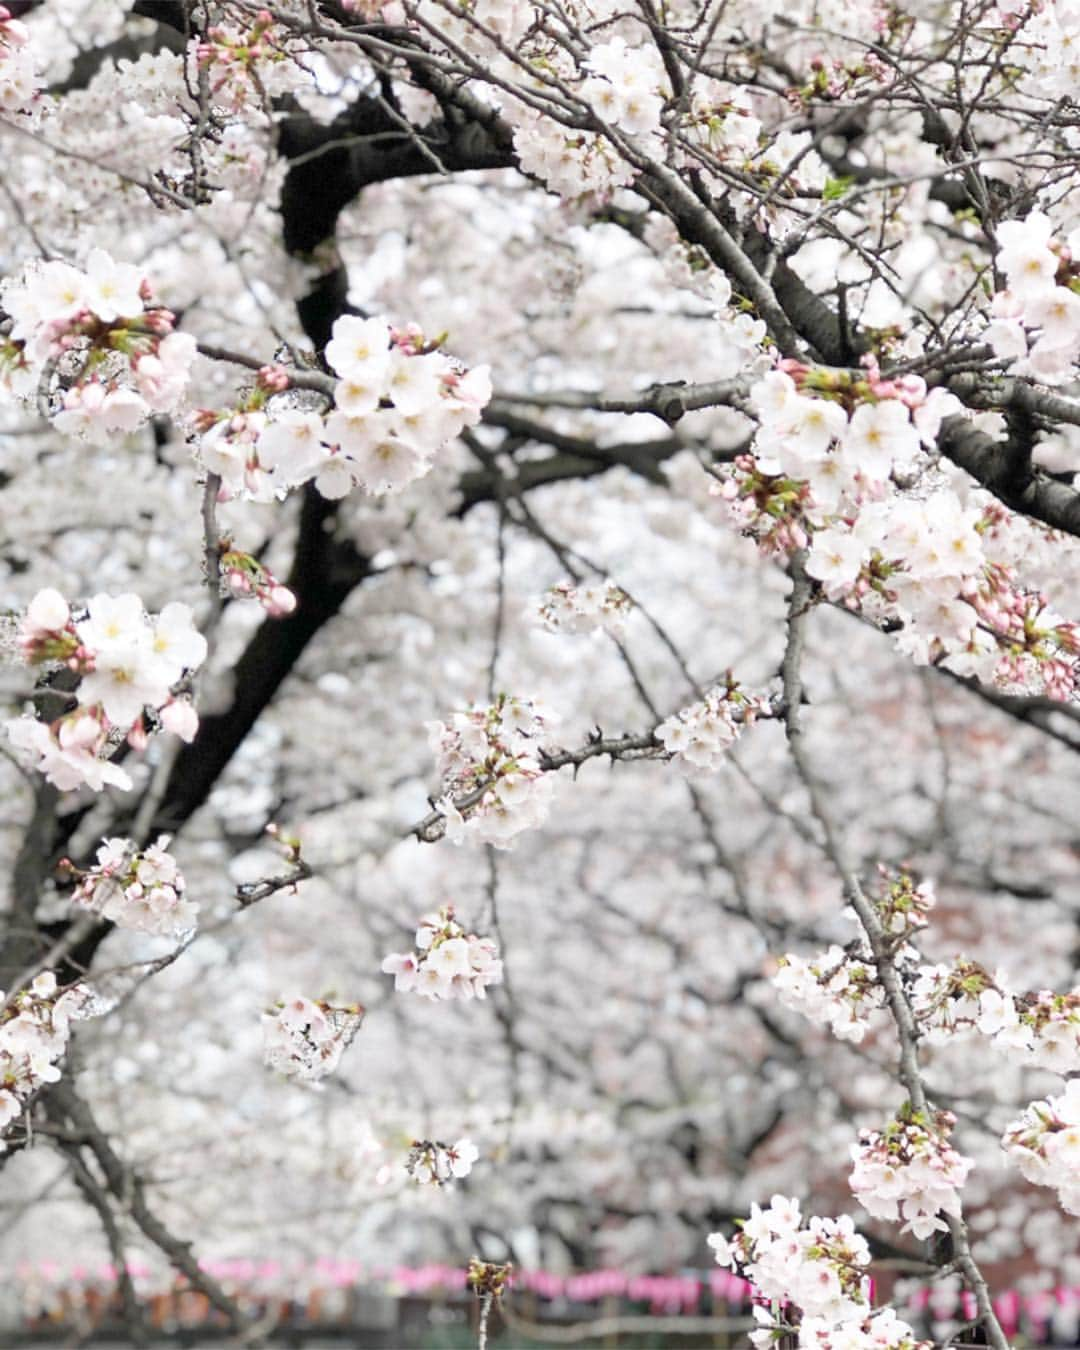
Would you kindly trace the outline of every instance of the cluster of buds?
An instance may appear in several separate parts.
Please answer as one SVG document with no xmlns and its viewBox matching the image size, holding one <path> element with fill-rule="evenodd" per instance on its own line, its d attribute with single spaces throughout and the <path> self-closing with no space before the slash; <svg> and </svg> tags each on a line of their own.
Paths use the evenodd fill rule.
<svg viewBox="0 0 1080 1350">
<path fill-rule="evenodd" d="M 58 1081 L 61 1075 L 57 1065 L 66 1050 L 71 1020 L 91 1015 L 91 1001 L 84 986 L 76 985 L 60 991 L 54 974 L 47 972 L 37 976 L 29 987 L 6 1000 L 0 992 L 0 1133 L 17 1117 L 31 1097 L 43 1084 Z"/>
<path fill-rule="evenodd" d="M 788 555 L 807 546 L 810 537 L 805 513 L 812 497 L 808 482 L 787 476 L 764 473 L 757 465 L 753 455 L 736 455 L 730 466 L 717 472 L 717 480 L 712 486 L 711 492 L 726 504 L 737 527 L 756 542 L 765 555 Z"/>
<path fill-rule="evenodd" d="M 1028 1181 L 1056 1189 L 1062 1208 L 1070 1214 L 1080 1216 L 1080 1078 L 1072 1078 L 1060 1095 L 1030 1104 L 1019 1119 L 1011 1123 L 1003 1136 L 1002 1145 Z"/>
<path fill-rule="evenodd" d="M 998 565 L 987 565 L 981 586 L 969 599 L 985 630 L 993 636 L 999 650 L 994 679 L 1004 688 L 1029 692 L 1039 687 L 1050 698 L 1066 701 L 1074 697 L 1080 680 L 1077 657 L 1080 653 L 1080 625 L 1054 613 L 1043 595 L 1018 587 L 1011 569 Z"/>
<path fill-rule="evenodd" d="M 775 368 L 789 379 L 797 395 L 823 399 L 835 404 L 849 417 L 862 405 L 891 400 L 896 401 L 911 412 L 923 410 L 928 401 L 938 398 L 919 375 L 911 374 L 887 377 L 882 374 L 878 358 L 874 353 L 865 353 L 860 360 L 860 370 L 808 364 L 796 358 L 781 358 Z M 843 422 L 837 422 L 838 429 L 843 430 Z"/>
<path fill-rule="evenodd" d="M 928 925 L 928 916 L 936 903 L 933 882 L 925 879 L 917 884 L 909 874 L 903 871 L 893 875 L 884 864 L 878 864 L 879 892 L 872 902 L 883 929 L 900 944 Z"/>
<path fill-rule="evenodd" d="M 262 1015 L 264 1062 L 268 1067 L 290 1078 L 311 1082 L 324 1078 L 336 1069 L 345 1050 L 359 1031 L 365 1010 L 361 1004 L 336 1006 L 324 1000 L 313 1000 L 297 995 L 278 1002 Z"/>
<path fill-rule="evenodd" d="M 89 254 L 85 270 L 55 259 L 28 265 L 20 277 L 7 280 L 0 288 L 0 300 L 12 320 L 0 363 L 14 392 L 44 408 L 56 429 L 101 444 L 140 427 L 153 414 L 175 413 L 185 393 L 197 347 L 194 337 L 175 331 L 175 315 L 154 301 L 149 281 L 136 266 L 117 262 L 99 248 Z"/>
<path fill-rule="evenodd" d="M 552 776 L 543 772 L 538 741 L 554 719 L 534 701 L 500 694 L 491 706 L 453 715 L 448 723 L 425 723 L 442 782 L 443 794 L 436 803 L 447 837 L 458 843 L 467 836 L 506 849 L 521 831 L 541 824 L 546 817 L 554 787 Z"/>
<path fill-rule="evenodd" d="M 143 749 L 147 736 L 144 714 L 148 708 L 159 725 L 190 742 L 197 730 L 199 720 L 189 700 L 173 693 L 185 675 L 205 660 L 207 641 L 194 629 L 190 607 L 176 602 L 168 605 L 152 620 L 138 596 L 98 594 L 74 614 L 61 594 L 48 588 L 35 595 L 19 628 L 19 648 L 27 662 L 78 677 L 70 699 L 74 708 L 48 724 L 26 717 L 7 721 L 4 728 L 15 747 L 36 757 L 36 767 L 57 787 L 66 791 L 86 783 L 99 792 L 106 783 L 130 789 L 131 778 L 118 766 L 101 757 L 125 735 L 134 749 Z"/>
<path fill-rule="evenodd" d="M 480 1297 L 490 1297 L 497 1301 L 501 1297 L 512 1277 L 513 1271 L 512 1263 L 495 1263 L 481 1261 L 478 1257 L 472 1256 L 467 1267 L 466 1280 L 467 1286 Z"/>
<path fill-rule="evenodd" d="M 701 701 L 673 715 L 656 728 L 656 736 L 681 769 L 690 776 L 715 772 L 723 762 L 726 754 L 744 728 L 761 716 L 770 714 L 771 708 L 767 699 L 745 694 L 729 672 L 725 683 L 710 690 Z"/>
<path fill-rule="evenodd" d="M 468 1176 L 480 1152 L 469 1139 L 463 1138 L 451 1145 L 431 1140 L 413 1141 L 405 1163 L 406 1172 L 419 1184 L 440 1186 Z"/>
<path fill-rule="evenodd" d="M 630 597 L 611 581 L 579 587 L 568 581 L 561 581 L 547 591 L 539 609 L 539 614 L 545 628 L 552 633 L 589 633 L 602 630 L 618 638 L 623 634 L 626 618 L 632 607 Z"/>
<path fill-rule="evenodd" d="M 195 61 L 200 69 L 207 71 L 210 79 L 209 91 L 214 101 L 237 110 L 254 101 L 258 102 L 265 89 L 266 69 L 287 61 L 287 54 L 282 47 L 282 35 L 269 11 L 261 10 L 255 14 L 250 27 L 245 30 L 220 24 L 209 26 L 204 35 L 194 46 Z"/>
<path fill-rule="evenodd" d="M 903 1231 L 909 1231 L 920 1240 L 937 1231 L 946 1231 L 948 1226 L 942 1215 L 960 1214 L 960 1192 L 974 1161 L 958 1153 L 948 1142 L 956 1117 L 943 1111 L 928 1115 L 906 1103 L 883 1130 L 860 1130 L 859 1142 L 851 1147 L 855 1165 L 850 1178 L 851 1189 L 868 1213 L 875 1217 L 893 1222 L 904 1219 Z"/>
<path fill-rule="evenodd" d="M 271 618 L 283 617 L 295 611 L 297 603 L 295 594 L 278 580 L 269 569 L 251 555 L 234 548 L 229 541 L 222 541 L 220 556 L 220 582 L 222 593 L 238 598 L 255 598 Z"/>
<path fill-rule="evenodd" d="M 512 1263 L 494 1263 L 482 1261 L 473 1255 L 470 1259 L 466 1274 L 466 1284 L 474 1292 L 480 1303 L 479 1338 L 478 1343 L 482 1350 L 487 1342 L 487 1325 L 491 1309 L 499 1304 L 513 1273 Z"/>
<path fill-rule="evenodd" d="M 885 995 L 878 981 L 872 957 L 863 944 L 857 941 L 845 948 L 835 945 L 808 961 L 790 952 L 779 959 L 779 969 L 773 981 L 782 1005 L 801 1014 L 813 1022 L 827 1026 L 841 1040 L 859 1042 L 864 1038 L 874 1012 L 884 1007 Z"/>
<path fill-rule="evenodd" d="M 107 838 L 98 850 L 96 865 L 83 872 L 66 859 L 59 864 L 62 872 L 77 879 L 73 902 L 123 927 L 182 940 L 190 936 L 196 927 L 198 906 L 185 897 L 185 882 L 176 861 L 168 851 L 170 836 L 160 836 L 155 844 L 141 850 L 128 838 Z"/>
<path fill-rule="evenodd" d="M 874 53 L 870 52 L 854 57 L 849 56 L 829 58 L 825 55 L 814 56 L 809 60 L 810 78 L 804 85 L 790 87 L 784 91 L 784 97 L 796 108 L 803 112 L 812 105 L 822 101 L 831 102 L 852 96 L 857 87 L 867 81 L 877 82 L 886 80 L 890 75 L 889 67 Z"/>
<path fill-rule="evenodd" d="M 7 6 L 0 5 L 0 110 L 9 113 L 25 112 L 29 109 L 38 91 L 37 63 L 29 43 L 29 32 L 25 25 L 13 17 Z"/>
<path fill-rule="evenodd" d="M 485 987 L 502 982 L 503 968 L 495 941 L 467 933 L 455 919 L 453 907 L 448 905 L 422 920 L 415 934 L 416 950 L 412 953 L 388 955 L 382 963 L 381 971 L 395 976 L 395 990 L 402 992 L 415 992 L 431 999 L 486 998 Z"/>
</svg>

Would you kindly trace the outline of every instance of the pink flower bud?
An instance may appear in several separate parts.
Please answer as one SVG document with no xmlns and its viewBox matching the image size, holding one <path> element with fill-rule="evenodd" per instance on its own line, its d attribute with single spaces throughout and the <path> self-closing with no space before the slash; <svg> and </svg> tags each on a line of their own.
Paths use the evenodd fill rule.
<svg viewBox="0 0 1080 1350">
<path fill-rule="evenodd" d="M 199 409 L 194 412 L 192 420 L 196 430 L 202 433 L 206 433 L 217 424 L 218 418 L 216 411 L 209 409 Z"/>
<path fill-rule="evenodd" d="M 192 742 L 198 730 L 199 718 L 190 700 L 178 699 L 170 702 L 161 709 L 160 716 L 162 724 L 165 730 L 177 736 L 186 743 Z"/>
<path fill-rule="evenodd" d="M 257 374 L 257 384 L 262 388 L 274 392 L 282 392 L 289 387 L 290 379 L 288 371 L 279 365 L 269 364 L 260 368 Z"/>
<path fill-rule="evenodd" d="M 163 337 L 168 335 L 174 330 L 175 322 L 175 316 L 169 309 L 158 308 L 147 311 L 142 317 L 143 326 L 156 336 Z"/>
<path fill-rule="evenodd" d="M 232 593 L 238 597 L 245 597 L 251 595 L 253 588 L 250 578 L 243 571 L 231 570 L 225 574 L 225 582 Z"/>
<path fill-rule="evenodd" d="M 102 727 L 99 721 L 92 714 L 86 713 L 61 722 L 58 734 L 58 742 L 64 750 L 84 750 L 95 751 L 101 738 Z"/>
<path fill-rule="evenodd" d="M 295 594 L 284 585 L 274 585 L 264 601 L 264 605 L 270 617 L 283 617 L 293 612 L 297 606 L 297 600 Z"/>
</svg>

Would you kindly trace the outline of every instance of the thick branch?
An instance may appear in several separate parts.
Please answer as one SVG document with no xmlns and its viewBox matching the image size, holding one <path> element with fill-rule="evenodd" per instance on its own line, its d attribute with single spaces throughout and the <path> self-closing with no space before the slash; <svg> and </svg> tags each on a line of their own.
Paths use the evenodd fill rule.
<svg viewBox="0 0 1080 1350">
<path fill-rule="evenodd" d="M 100 1185 L 83 1159 L 79 1146 L 70 1140 L 60 1136 L 56 1141 L 57 1146 L 66 1157 L 77 1187 L 98 1215 L 108 1244 L 120 1292 L 125 1326 L 133 1346 L 140 1347 L 148 1344 L 134 1285 L 128 1267 L 122 1234 L 105 1189 Z"/>
<path fill-rule="evenodd" d="M 192 1244 L 175 1237 L 148 1206 L 145 1197 L 145 1185 L 141 1177 L 123 1162 L 98 1124 L 90 1107 L 77 1093 L 69 1078 L 65 1077 L 52 1086 L 46 1098 L 46 1108 L 53 1116 L 64 1115 L 78 1133 L 77 1142 L 86 1144 L 97 1161 L 109 1191 L 113 1197 L 128 1209 L 133 1220 L 144 1234 L 215 1308 L 224 1315 L 235 1332 L 243 1332 L 248 1326 L 248 1321 L 236 1303 L 213 1277 L 202 1269 L 192 1252 Z"/>
<path fill-rule="evenodd" d="M 1080 493 L 1071 487 L 1056 481 L 1031 466 L 1026 447 L 1017 444 L 1011 437 L 1003 442 L 995 441 L 960 416 L 947 418 L 942 426 L 938 444 L 944 454 L 1011 509 L 1071 535 L 1080 536 Z"/>
</svg>

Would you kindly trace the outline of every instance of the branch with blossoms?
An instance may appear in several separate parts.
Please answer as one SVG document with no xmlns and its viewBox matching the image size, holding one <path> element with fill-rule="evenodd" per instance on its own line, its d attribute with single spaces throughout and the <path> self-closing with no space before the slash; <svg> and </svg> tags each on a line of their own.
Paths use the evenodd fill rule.
<svg viewBox="0 0 1080 1350">
<path fill-rule="evenodd" d="M 545 776 L 571 766 L 575 774 L 589 760 L 606 757 L 611 762 L 643 760 L 674 761 L 688 775 L 714 771 L 743 729 L 757 721 L 779 715 L 778 700 L 746 694 L 730 674 L 725 682 L 708 691 L 700 701 L 664 720 L 648 733 L 609 738 L 598 728 L 582 746 L 569 750 L 543 748 L 538 741 L 553 719 L 533 701 L 500 695 L 489 708 L 454 714 L 450 724 L 429 723 L 430 743 L 437 754 L 445 791 L 431 812 L 407 831 L 421 842 L 434 842 L 446 836 L 457 844 L 467 837 L 507 848 L 519 833 L 545 820 L 555 784 Z"/>
<path fill-rule="evenodd" d="M 786 360 L 747 388 L 731 383 L 717 391 L 717 400 L 751 413 L 758 425 L 751 441 L 729 467 L 707 466 L 736 526 L 756 541 L 764 554 L 783 556 L 809 546 L 808 570 L 826 598 L 893 632 L 902 649 L 918 662 L 940 665 L 1013 693 L 1043 693 L 1061 701 L 1073 697 L 1080 643 L 1076 622 L 1055 612 L 1043 594 L 1025 579 L 1025 561 L 1042 532 L 1024 514 L 1074 531 L 1080 494 L 1044 475 L 1017 472 L 1016 451 L 991 439 L 992 407 L 1022 408 L 1034 416 L 1038 397 L 1022 393 L 1016 380 L 980 414 L 950 392 L 957 380 L 933 387 L 913 373 L 887 374 L 868 356 L 859 368 L 837 368 Z M 991 500 L 979 508 L 940 476 L 938 456 L 956 446 L 984 458 L 972 471 L 989 489 L 1022 514 L 1013 515 Z M 617 409 L 658 413 L 653 390 L 620 405 Z M 588 405 L 590 397 L 555 397 L 555 404 Z M 1047 394 L 1046 409 L 1071 402 Z"/>
<path fill-rule="evenodd" d="M 969 1163 L 948 1147 L 947 1138 L 952 1120 L 934 1112 L 929 1102 L 919 1062 L 918 1045 L 921 1033 L 898 967 L 898 951 L 911 927 L 910 906 L 900 911 L 902 922 L 899 932 L 867 896 L 848 858 L 843 840 L 805 743 L 802 721 L 803 676 L 802 671 L 811 588 L 804 555 L 796 554 L 792 561 L 792 586 L 788 610 L 788 633 L 783 662 L 784 723 L 791 755 L 822 833 L 823 850 L 840 877 L 846 899 L 855 912 L 870 948 L 876 977 L 893 1020 L 899 1044 L 898 1074 L 909 1099 L 900 1114 L 901 1128 L 915 1131 L 917 1142 L 903 1145 L 903 1159 L 929 1158 L 936 1189 L 929 1187 L 925 1172 L 915 1183 L 916 1193 L 927 1188 L 932 1208 L 928 1219 L 935 1228 L 945 1226 L 952 1240 L 953 1258 L 975 1298 L 980 1321 L 994 1350 L 1009 1350 L 1008 1341 L 993 1308 L 986 1280 L 974 1259 L 959 1196 Z M 877 1141 L 873 1136 L 864 1147 L 872 1152 Z M 938 1207 L 944 1210 L 943 1221 L 933 1214 Z M 886 1149 L 885 1160 L 896 1156 Z"/>
</svg>

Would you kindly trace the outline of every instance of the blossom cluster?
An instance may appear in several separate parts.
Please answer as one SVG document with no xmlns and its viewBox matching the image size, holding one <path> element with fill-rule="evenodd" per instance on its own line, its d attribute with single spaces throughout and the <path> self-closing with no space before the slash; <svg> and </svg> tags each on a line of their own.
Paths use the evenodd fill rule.
<svg viewBox="0 0 1080 1350">
<path fill-rule="evenodd" d="M 767 1209 L 752 1204 L 750 1217 L 741 1222 L 740 1230 L 730 1242 L 719 1232 L 707 1238 L 719 1265 L 738 1270 L 752 1282 L 765 1300 L 791 1300 L 808 1316 L 839 1322 L 863 1316 L 868 1309 L 869 1281 L 864 1271 L 870 1260 L 869 1247 L 847 1215 L 836 1219 L 809 1216 L 804 1223 L 798 1200 L 774 1194 Z"/>
<path fill-rule="evenodd" d="M 995 231 L 998 266 L 1005 275 L 1008 289 L 995 294 L 991 303 L 992 320 L 984 334 L 998 356 L 1009 361 L 1012 371 L 1052 383 L 1071 377 L 1080 352 L 1080 230 L 1073 230 L 1064 242 L 1054 238 L 1054 224 L 1044 212 L 1032 211 L 1025 220 L 1003 221 Z"/>
<path fill-rule="evenodd" d="M 74 614 L 63 596 L 50 588 L 36 593 L 21 624 L 19 638 L 22 653 L 28 664 L 65 669 L 79 676 L 74 708 L 48 725 L 26 716 L 5 722 L 6 733 L 16 749 L 36 757 L 35 767 L 60 790 L 71 790 L 85 783 L 98 792 L 107 783 L 126 789 L 132 785 L 127 773 L 104 756 L 125 733 L 133 746 L 140 749 L 146 740 L 145 709 L 151 709 L 163 727 L 191 741 L 199 723 L 189 699 L 175 696 L 172 688 L 206 659 L 207 643 L 194 627 L 190 607 L 174 601 L 151 620 L 138 596 L 98 594 Z"/>
<path fill-rule="evenodd" d="M 769 713 L 770 705 L 767 699 L 745 694 L 730 675 L 725 684 L 717 686 L 707 692 L 702 700 L 674 714 L 658 726 L 655 734 L 681 770 L 689 776 L 708 774 L 718 769 L 743 728 L 752 724 L 756 718 Z"/>
<path fill-rule="evenodd" d="M 160 836 L 155 844 L 141 850 L 128 838 L 107 838 L 97 852 L 95 867 L 79 872 L 71 863 L 61 865 L 64 871 L 77 875 L 78 882 L 72 897 L 75 903 L 123 927 L 183 940 L 196 928 L 198 906 L 186 898 L 185 882 L 176 861 L 168 851 L 170 836 Z"/>
<path fill-rule="evenodd" d="M 446 821 L 446 836 L 457 844 L 467 837 L 506 849 L 522 831 L 541 825 L 546 818 L 554 788 L 554 779 L 543 770 L 539 756 L 539 737 L 552 725 L 552 714 L 541 710 L 537 702 L 500 694 L 491 706 L 453 714 L 448 723 L 430 722 L 425 724 L 442 783 L 442 795 L 435 804 Z"/>
<path fill-rule="evenodd" d="M 1021 582 L 1018 570 L 1040 527 L 1008 513 L 996 502 L 965 496 L 933 466 L 929 454 L 943 419 L 963 411 L 956 397 L 940 388 L 929 391 L 919 376 L 884 379 L 870 357 L 861 372 L 815 368 L 786 360 L 751 387 L 751 401 L 760 423 L 750 454 L 738 456 L 715 489 L 743 527 L 767 553 L 809 549 L 806 568 L 825 596 L 897 631 L 897 645 L 920 664 L 943 662 L 956 673 L 994 682 L 1010 690 L 1066 699 L 1077 686 L 1080 626 L 1055 613 L 1044 596 Z"/>
<path fill-rule="evenodd" d="M 1072 3 L 1058 1 L 1034 8 L 1029 17 L 1017 3 L 1000 4 L 999 9 L 1009 26 L 1021 15 L 1025 21 L 1022 30 L 1025 47 L 1025 60 L 1018 71 L 1019 87 L 1029 96 L 1053 100 L 1071 93 L 1075 75 L 1076 53 L 1080 44 L 1080 15 Z"/>
<path fill-rule="evenodd" d="M 1065 994 L 1047 990 L 1018 993 L 1009 988 L 1004 972 L 989 973 L 980 963 L 961 957 L 951 964 L 941 963 L 921 966 L 911 988 L 912 1008 L 927 1040 L 932 1043 L 972 1029 L 992 1039 L 994 1046 L 1015 1061 L 1064 1075 L 1080 1071 L 1080 986 Z"/>
<path fill-rule="evenodd" d="M 455 920 L 453 907 L 448 905 L 421 920 L 415 935 L 415 952 L 389 955 L 382 962 L 382 972 L 395 976 L 395 989 L 400 992 L 413 992 L 432 999 L 486 998 L 486 986 L 502 982 L 503 968 L 495 941 L 470 934 Z"/>
<path fill-rule="evenodd" d="M 360 1029 L 365 1009 L 359 1004 L 335 1006 L 324 1000 L 312 1000 L 296 995 L 280 1001 L 262 1015 L 264 1064 L 287 1077 L 310 1082 L 324 1078 L 336 1069 L 345 1050 Z"/>
<path fill-rule="evenodd" d="M 936 1231 L 946 1231 L 948 1226 L 941 1214 L 960 1215 L 960 1190 L 975 1162 L 957 1152 L 948 1141 L 956 1118 L 947 1112 L 936 1112 L 932 1117 L 907 1105 L 881 1130 L 861 1130 L 858 1143 L 851 1147 L 855 1164 L 849 1181 L 853 1192 L 870 1215 L 890 1221 L 904 1220 L 903 1231 L 910 1231 L 917 1239 L 925 1239 Z"/>
<path fill-rule="evenodd" d="M 492 393 L 487 367 L 466 371 L 412 326 L 397 330 L 382 316 L 364 319 L 349 315 L 336 320 L 324 356 L 338 378 L 333 385 L 334 410 L 325 415 L 309 406 L 289 406 L 277 410 L 267 401 L 283 390 L 281 381 L 264 374 L 242 407 L 220 412 L 202 411 L 195 421 L 202 434 L 198 454 L 206 469 L 222 478 L 222 495 L 266 502 L 312 480 L 322 496 L 339 500 L 357 486 L 374 497 L 396 493 L 431 471 L 437 451 L 466 426 L 475 424 Z"/>
<path fill-rule="evenodd" d="M 803 1316 L 798 1320 L 796 1344 L 800 1350 L 932 1350 L 934 1342 L 918 1340 L 911 1326 L 900 1317 L 893 1308 L 886 1307 L 869 1313 L 860 1319 L 854 1318 L 838 1323 L 824 1317 Z M 759 1329 L 749 1333 L 748 1340 L 760 1350 L 792 1344 L 791 1336 L 793 1328 L 787 1319 L 791 1314 L 789 1309 L 779 1313 L 755 1304 L 751 1311 Z"/>
<path fill-rule="evenodd" d="M 523 168 L 543 180 L 550 190 L 568 199 L 605 194 L 634 181 L 638 171 L 631 157 L 619 151 L 628 138 L 635 151 L 660 155 L 665 100 L 670 92 L 668 77 L 654 44 L 632 45 L 618 35 L 591 47 L 579 67 L 555 46 L 543 53 L 544 65 L 554 65 L 609 133 L 587 131 L 541 115 L 531 104 L 507 99 L 506 115 L 514 126 L 514 148 Z M 680 133 L 672 148 L 680 165 L 700 172 L 702 163 L 721 164 L 767 188 L 783 177 L 785 198 L 806 193 L 819 196 L 827 181 L 827 170 L 807 133 L 786 129 L 768 136 L 745 88 L 700 74 L 678 109 L 669 114 Z M 770 224 L 782 231 L 788 219 L 780 201 L 769 210 Z M 734 209 L 745 211 L 746 202 L 733 193 Z"/>
<path fill-rule="evenodd" d="M 518 115 L 513 136 L 514 153 L 522 171 L 544 182 L 551 191 L 567 199 L 579 198 L 591 193 L 608 193 L 633 182 L 637 172 L 609 141 L 600 133 L 571 129 L 528 109 L 521 109 Z"/>
<path fill-rule="evenodd" d="M 62 432 L 100 444 L 139 428 L 151 415 L 176 413 L 187 389 L 197 344 L 191 335 L 174 331 L 175 315 L 152 301 L 150 284 L 139 267 L 116 261 L 101 248 L 90 251 L 84 270 L 58 259 L 34 262 L 18 277 L 0 283 L 0 302 L 11 320 L 7 333 L 0 337 L 0 380 L 18 396 L 46 406 L 51 423 Z"/>
<path fill-rule="evenodd" d="M 827 182 L 827 168 L 813 147 L 813 137 L 786 127 L 775 134 L 768 134 L 758 114 L 762 107 L 745 87 L 709 77 L 696 80 L 683 113 L 685 138 L 698 154 L 685 156 L 687 165 L 698 162 L 702 153 L 767 187 L 784 175 L 786 197 L 804 193 L 819 194 Z M 773 208 L 770 223 L 781 234 L 786 223 L 784 211 Z M 735 208 L 745 210 L 745 203 L 736 201 Z"/>
<path fill-rule="evenodd" d="M 419 1184 L 440 1186 L 468 1175 L 479 1156 L 479 1151 L 469 1139 L 463 1138 L 450 1145 L 436 1141 L 413 1141 L 405 1165 L 407 1173 Z"/>
<path fill-rule="evenodd" d="M 866 940 L 859 937 L 843 947 L 836 944 L 808 960 L 790 952 L 779 958 L 779 970 L 772 980 L 783 1005 L 828 1028 L 840 1039 L 859 1043 L 864 1037 L 876 1012 L 885 1006 L 885 993 L 878 979 L 873 954 Z M 931 880 L 917 882 L 904 870 L 894 874 L 880 864 L 878 892 L 869 898 L 884 931 L 894 943 L 893 959 L 906 975 L 915 969 L 918 953 L 906 943 L 913 934 L 927 925 L 927 916 L 937 901 Z"/>
<path fill-rule="evenodd" d="M 1072 1078 L 1060 1095 L 1031 1103 L 1020 1118 L 1010 1124 L 1002 1140 L 1003 1146 L 1028 1181 L 1056 1189 L 1061 1206 L 1067 1213 L 1080 1216 L 1080 1078 Z"/>
<path fill-rule="evenodd" d="M 592 46 L 584 65 L 590 73 L 580 88 L 580 95 L 604 121 L 631 135 L 641 135 L 659 131 L 666 79 L 655 44 L 630 47 L 623 38 L 616 36 L 606 42 Z"/>
<path fill-rule="evenodd" d="M 797 1328 L 799 1350 L 881 1350 L 885 1347 L 922 1350 L 910 1327 L 887 1308 L 874 1312 L 870 1306 L 869 1247 L 847 1215 L 835 1219 L 810 1216 L 804 1223 L 798 1200 L 775 1194 L 765 1210 L 755 1204 L 732 1240 L 717 1232 L 707 1239 L 719 1264 L 737 1271 L 751 1281 L 762 1301 L 787 1304 L 781 1321 L 764 1308 L 754 1309 L 759 1329 L 749 1334 L 750 1342 L 760 1350 L 777 1343 Z"/>
<path fill-rule="evenodd" d="M 522 46 L 531 59 L 558 74 L 590 113 L 589 122 L 600 121 L 606 130 L 588 130 L 542 115 L 531 101 L 507 98 L 503 113 L 514 129 L 514 153 L 523 170 L 544 182 L 551 191 L 567 199 L 608 194 L 635 181 L 638 170 L 619 147 L 628 142 L 639 150 L 658 147 L 664 101 L 669 91 L 668 79 L 653 43 L 632 44 L 617 35 L 590 47 L 579 63 L 565 47 L 537 32 Z M 520 40 L 530 25 L 519 21 L 528 12 L 524 6 L 501 6 L 483 2 L 472 8 L 477 17 L 484 12 L 490 24 L 494 8 L 516 9 L 517 16 L 507 15 Z"/>
<path fill-rule="evenodd" d="M 855 943 L 855 952 L 835 944 L 809 961 L 790 952 L 779 959 L 779 970 L 772 980 L 782 1005 L 805 1016 L 812 1022 L 827 1026 L 839 1039 L 857 1043 L 864 1038 L 873 1013 L 884 1006 L 885 999 L 869 954 L 862 951 L 862 944 Z"/>
<path fill-rule="evenodd" d="M 6 1000 L 0 996 L 0 1043 L 0 1133 L 16 1118 L 34 1093 L 44 1084 L 59 1081 L 60 1072 L 56 1065 L 65 1053 L 72 1020 L 88 1015 L 86 990 L 78 985 L 59 991 L 55 974 L 45 972 L 37 976 L 29 987 Z"/>
<path fill-rule="evenodd" d="M 13 17 L 6 6 L 0 5 L 0 110 L 10 113 L 24 112 L 29 108 L 38 92 L 39 84 L 36 59 L 29 41 L 29 33 L 25 25 Z"/>
<path fill-rule="evenodd" d="M 629 596 L 611 581 L 585 586 L 576 586 L 570 581 L 561 581 L 550 588 L 545 594 L 539 609 L 539 614 L 545 628 L 550 632 L 575 634 L 605 631 L 616 637 L 621 636 L 627 615 L 633 606 Z"/>
<path fill-rule="evenodd" d="M 978 962 L 961 956 L 948 963 L 924 963 L 909 940 L 925 926 L 936 900 L 932 881 L 915 882 L 906 872 L 892 874 L 881 865 L 879 889 L 872 902 L 883 929 L 893 940 L 893 960 L 901 973 L 921 1036 L 930 1044 L 942 1043 L 958 1035 L 977 1033 L 990 1038 L 994 1046 L 1016 1062 L 1065 1075 L 1080 1070 L 1080 986 L 1065 994 L 1047 990 L 1022 992 L 1011 989 L 1004 971 L 991 972 Z M 809 959 L 790 953 L 780 956 L 773 983 L 784 1006 L 831 1030 L 839 1039 L 860 1042 L 886 1000 L 876 974 L 874 957 L 865 939 L 856 939 L 842 947 L 836 944 Z"/>
</svg>

